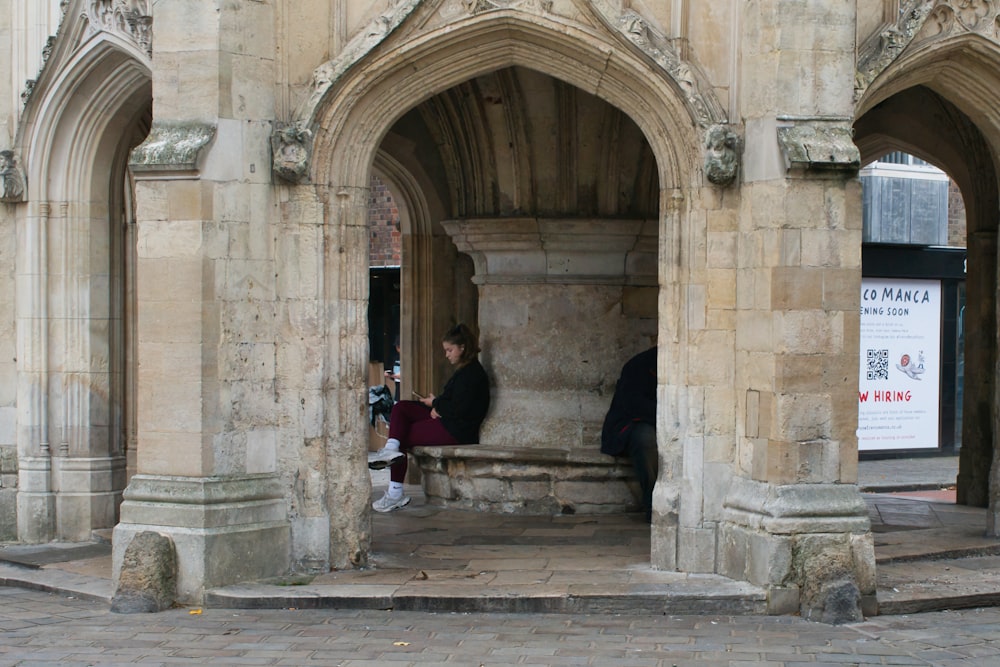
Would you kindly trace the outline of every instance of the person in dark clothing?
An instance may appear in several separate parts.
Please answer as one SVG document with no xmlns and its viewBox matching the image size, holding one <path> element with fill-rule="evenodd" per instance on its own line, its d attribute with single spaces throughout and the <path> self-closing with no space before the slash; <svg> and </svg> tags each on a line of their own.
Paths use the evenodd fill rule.
<svg viewBox="0 0 1000 667">
<path fill-rule="evenodd" d="M 400 401 L 393 406 L 389 422 L 389 435 L 384 448 L 369 455 L 369 468 L 376 469 L 390 467 L 390 484 L 384 496 L 371 505 L 376 512 L 387 512 L 404 507 L 411 499 L 403 494 L 403 485 L 408 465 L 406 453 L 414 447 L 433 445 L 473 444 L 478 442 L 480 426 L 488 411 L 490 402 L 489 379 L 478 359 L 479 348 L 477 338 L 468 326 L 459 323 L 443 337 L 442 344 L 446 358 L 456 369 L 439 396 L 420 397 L 416 400 Z"/>
<path fill-rule="evenodd" d="M 628 456 L 632 462 L 642 491 L 642 505 L 648 520 L 651 519 L 653 489 L 658 475 L 658 458 L 656 438 L 657 350 L 655 346 L 630 358 L 623 367 L 602 429 L 601 452 L 613 456 Z"/>
</svg>

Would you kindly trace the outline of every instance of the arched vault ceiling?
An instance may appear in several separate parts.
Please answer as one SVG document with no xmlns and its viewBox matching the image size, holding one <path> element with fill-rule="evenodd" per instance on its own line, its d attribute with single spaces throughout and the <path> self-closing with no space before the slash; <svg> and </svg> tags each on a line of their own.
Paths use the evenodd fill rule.
<svg viewBox="0 0 1000 667">
<path fill-rule="evenodd" d="M 869 162 L 890 151 L 901 150 L 920 157 L 940 167 L 955 180 L 962 192 L 967 208 L 970 231 L 982 220 L 992 220 L 992 225 L 996 225 L 997 197 L 996 167 L 993 152 L 977 125 L 957 106 L 927 87 L 917 86 L 900 92 L 872 107 L 855 124 L 855 140 L 861 152 L 863 164 Z"/>
<path fill-rule="evenodd" d="M 449 202 L 453 217 L 540 216 L 656 217 L 658 208 L 658 182 L 654 156 L 643 134 L 630 118 L 599 98 L 549 76 L 521 67 L 511 67 L 478 76 L 432 97 L 405 114 L 390 130 L 390 134 L 405 141 L 384 142 L 383 149 L 392 152 L 391 146 L 408 146 L 417 153 L 424 170 L 431 175 L 442 201 Z"/>
</svg>

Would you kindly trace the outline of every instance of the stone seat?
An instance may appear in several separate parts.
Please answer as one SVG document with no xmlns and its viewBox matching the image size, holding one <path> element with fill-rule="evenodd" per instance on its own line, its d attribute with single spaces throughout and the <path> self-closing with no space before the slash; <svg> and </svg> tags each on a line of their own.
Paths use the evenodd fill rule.
<svg viewBox="0 0 1000 667">
<path fill-rule="evenodd" d="M 478 444 L 418 447 L 410 451 L 421 471 L 422 484 L 428 504 L 444 507 L 498 513 L 538 515 L 615 513 L 637 511 L 637 485 L 629 460 L 607 456 L 595 450 L 503 446 Z"/>
</svg>

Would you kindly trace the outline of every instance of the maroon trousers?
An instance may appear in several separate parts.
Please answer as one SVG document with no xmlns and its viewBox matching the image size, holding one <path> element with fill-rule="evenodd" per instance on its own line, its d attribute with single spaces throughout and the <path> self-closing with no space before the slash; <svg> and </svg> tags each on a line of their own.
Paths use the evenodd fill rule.
<svg viewBox="0 0 1000 667">
<path fill-rule="evenodd" d="M 419 402 L 407 400 L 398 402 L 391 408 L 388 437 L 397 439 L 400 443 L 400 451 L 408 454 L 414 447 L 436 445 L 450 445 L 459 444 L 456 440 L 445 428 L 439 419 L 431 418 L 431 409 Z M 390 467 L 390 481 L 403 483 L 408 467 L 408 457 L 404 456 Z"/>
</svg>

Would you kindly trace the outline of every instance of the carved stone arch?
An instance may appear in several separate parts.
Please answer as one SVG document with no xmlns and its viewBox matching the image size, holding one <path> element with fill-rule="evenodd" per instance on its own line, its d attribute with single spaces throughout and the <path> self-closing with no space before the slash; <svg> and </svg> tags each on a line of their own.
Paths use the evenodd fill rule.
<svg viewBox="0 0 1000 667">
<path fill-rule="evenodd" d="M 407 167 L 380 149 L 375 158 L 372 171 L 388 184 L 399 209 L 402 241 L 401 294 L 402 315 L 401 320 L 400 341 L 403 350 L 424 349 L 434 341 L 434 305 L 432 300 L 415 298 L 417 294 L 427 291 L 432 281 L 432 247 L 429 241 L 433 219 L 432 206 L 428 201 L 419 178 Z M 410 388 L 433 386 L 433 370 L 428 359 L 418 355 L 409 355 L 404 379 L 403 396 Z"/>
<path fill-rule="evenodd" d="M 1000 3 L 983 1 L 973 2 L 957 2 L 953 0 L 910 0 L 901 8 L 897 22 L 885 26 L 867 39 L 859 48 L 856 76 L 856 97 L 860 99 L 874 82 L 898 59 L 912 56 L 913 52 L 928 48 L 933 48 L 936 43 L 963 36 L 978 36 L 989 41 L 1000 43 Z"/>
<path fill-rule="evenodd" d="M 661 188 L 685 187 L 693 182 L 692 165 L 697 163 L 700 138 L 683 101 L 667 80 L 648 77 L 648 64 L 595 32 L 534 17 L 528 23 L 515 12 L 502 11 L 452 24 L 445 30 L 420 35 L 410 43 L 374 56 L 363 66 L 350 71 L 318 102 L 308 123 L 313 128 L 311 178 L 314 183 L 335 183 L 331 171 L 357 173 L 350 165 L 371 163 L 375 147 L 365 138 L 384 134 L 396 117 L 370 113 L 375 108 L 404 109 L 471 78 L 509 66 L 522 66 L 571 84 L 610 103 L 630 116 L 645 134 L 655 152 L 661 171 Z M 433 77 L 414 76 L 414 71 L 435 68 Z M 379 71 L 377 83 L 357 72 Z M 366 147 L 367 155 L 355 150 L 359 146 Z M 354 104 L 357 99 L 364 99 L 364 105 Z"/>
<path fill-rule="evenodd" d="M 126 328 L 134 325 L 134 307 L 124 303 L 135 292 L 128 264 L 134 262 L 134 233 L 129 223 L 126 171 L 131 149 L 142 140 L 151 120 L 152 84 L 149 55 L 124 35 L 105 31 L 88 31 L 84 16 L 68 13 L 44 69 L 27 103 L 16 134 L 28 181 L 26 200 L 17 217 L 19 244 L 17 273 L 30 295 L 18 306 L 18 328 L 24 331 L 18 351 L 18 454 L 21 479 L 28 481 L 18 495 L 18 538 L 25 542 L 89 539 L 93 529 L 113 527 L 126 479 L 126 451 L 134 405 L 126 377 L 130 336 Z"/>
<path fill-rule="evenodd" d="M 658 72 L 702 135 L 700 142 L 713 130 L 725 129 L 728 139 L 726 161 L 734 166 L 724 167 L 724 176 L 709 179 L 718 184 L 727 184 L 733 181 L 740 142 L 723 105 L 718 99 L 708 79 L 697 65 L 678 54 L 669 39 L 633 8 L 624 10 L 604 0 L 577 0 L 581 15 L 589 17 L 592 24 L 577 23 L 549 14 L 551 2 L 523 2 L 465 3 L 465 9 L 471 16 L 454 20 L 444 27 L 420 33 L 422 27 L 445 0 L 405 0 L 372 19 L 367 29 L 360 31 L 337 58 L 322 64 L 314 70 L 310 93 L 300 104 L 289 123 L 279 128 L 275 136 L 275 173 L 286 181 L 303 182 L 311 160 L 313 135 L 326 112 L 322 108 L 333 97 L 330 93 L 361 62 L 387 50 L 398 51 L 434 38 L 435 33 L 455 33 L 467 31 L 469 25 L 488 23 L 502 25 L 523 18 L 530 13 L 530 23 L 553 28 L 548 40 L 561 41 L 560 35 L 583 35 L 609 58 L 625 58 L 642 62 L 643 73 Z M 524 63 L 526 67 L 542 70 L 550 65 L 540 58 Z M 483 58 L 483 64 L 489 69 L 500 69 L 501 64 L 488 65 L 490 58 Z M 594 92 L 591 85 L 575 84 L 584 90 Z M 708 154 L 705 159 L 714 163 L 719 156 Z M 556 78 L 568 81 L 566 77 L 553 74 Z"/>
<path fill-rule="evenodd" d="M 902 147 L 941 166 L 959 183 L 966 206 L 967 242 L 965 386 L 958 486 L 958 502 L 989 506 L 987 532 L 996 535 L 1000 526 L 1000 403 L 996 369 L 1000 351 L 997 344 L 998 301 L 996 297 L 998 217 L 1000 210 L 1000 113 L 1000 43 L 981 30 L 935 30 L 926 32 L 922 29 L 906 50 L 888 64 L 858 101 L 855 126 L 858 145 L 868 158 L 876 157 L 881 147 Z M 936 3 L 934 7 L 945 13 L 961 8 L 957 3 Z M 996 3 L 979 5 L 995 12 L 984 17 L 995 22 Z M 960 23 L 954 16 L 945 23 L 953 28 Z M 992 461 L 993 472 L 986 473 Z"/>
<path fill-rule="evenodd" d="M 664 354 L 665 377 L 684 377 L 687 356 L 683 344 L 687 293 L 681 284 L 688 272 L 682 247 L 698 217 L 686 213 L 697 204 L 690 191 L 703 185 L 702 158 L 703 130 L 693 119 L 676 85 L 667 77 L 651 75 L 649 59 L 634 50 L 621 48 L 620 40 L 602 29 L 580 26 L 511 10 L 496 10 L 451 23 L 445 28 L 413 36 L 409 41 L 373 51 L 326 87 L 309 118 L 310 145 L 309 188 L 323 205 L 326 238 L 335 245 L 326 255 L 324 283 L 329 324 L 326 366 L 338 374 L 326 374 L 324 400 L 331 415 L 343 415 L 339 443 L 351 442 L 349 413 L 364 376 L 365 325 L 362 318 L 368 282 L 360 280 L 361 268 L 367 265 L 365 236 L 369 177 L 382 142 L 401 116 L 430 98 L 477 77 L 509 67 L 521 67 L 566 83 L 607 103 L 629 117 L 648 144 L 655 163 L 656 220 L 649 223 L 660 243 L 653 245 L 649 274 L 659 285 L 657 316 Z M 679 537 L 665 524 L 653 559 L 658 567 L 676 568 Z M 667 423 L 665 465 L 678 469 L 683 461 L 681 424 Z M 664 514 L 676 515 L 682 496 L 679 486 L 662 492 Z M 684 414 L 682 391 L 667 391 L 663 410 L 670 414 Z M 351 563 L 351 553 L 338 551 L 340 545 L 331 540 L 330 564 Z M 351 522 L 351 516 L 331 516 L 332 532 L 339 532 L 337 521 Z M 700 500 L 688 495 L 683 501 L 700 508 Z"/>
</svg>

